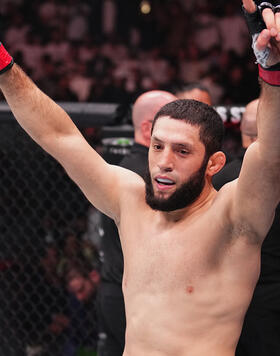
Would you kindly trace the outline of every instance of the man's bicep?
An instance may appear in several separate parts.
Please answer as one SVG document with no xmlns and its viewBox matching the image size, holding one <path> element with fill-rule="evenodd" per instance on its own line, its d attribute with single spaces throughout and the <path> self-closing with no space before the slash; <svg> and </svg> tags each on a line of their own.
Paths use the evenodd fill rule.
<svg viewBox="0 0 280 356">
<path fill-rule="evenodd" d="M 120 195 L 120 184 L 121 179 L 126 179 L 125 177 L 128 173 L 123 169 L 109 164 L 94 150 L 80 134 L 74 134 L 72 135 L 62 136 L 58 138 L 52 144 L 52 148 L 48 144 L 49 151 L 60 163 L 64 168 L 70 177 L 80 188 L 88 199 L 96 208 L 112 218 L 119 219 Z"/>
<path fill-rule="evenodd" d="M 255 141 L 247 150 L 243 162 L 240 174 L 234 186 L 233 205 L 234 220 L 242 221 L 252 227 L 259 236 L 265 236 L 269 228 L 273 218 L 275 209 L 280 199 L 280 168 L 272 164 L 268 161 L 269 157 L 265 159 L 261 154 L 259 143 Z"/>
</svg>

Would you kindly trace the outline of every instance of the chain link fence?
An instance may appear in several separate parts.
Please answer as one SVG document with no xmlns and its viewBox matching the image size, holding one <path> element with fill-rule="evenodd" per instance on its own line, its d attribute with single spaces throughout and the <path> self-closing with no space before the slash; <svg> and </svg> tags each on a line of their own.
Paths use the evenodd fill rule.
<svg viewBox="0 0 280 356">
<path fill-rule="evenodd" d="M 98 285 L 100 265 L 99 250 L 100 239 L 102 232 L 99 221 L 100 213 L 91 206 L 77 187 L 69 178 L 61 166 L 30 139 L 14 120 L 0 122 L 1 133 L 0 148 L 1 163 L 0 168 L 0 185 L 1 189 L 0 200 L 0 245 L 0 355 L 11 356 L 62 356 L 96 356 L 97 326 L 95 303 L 96 290 Z M 106 156 L 106 152 L 100 148 L 100 130 L 92 127 L 81 129 L 90 144 Z M 107 158 L 117 153 L 111 147 L 107 151 Z M 123 149 L 119 152 L 120 156 L 124 154 Z"/>
</svg>

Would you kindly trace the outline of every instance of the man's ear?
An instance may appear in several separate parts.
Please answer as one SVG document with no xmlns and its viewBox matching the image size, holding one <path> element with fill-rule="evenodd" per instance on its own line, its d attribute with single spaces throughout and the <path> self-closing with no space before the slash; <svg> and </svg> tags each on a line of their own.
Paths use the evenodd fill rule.
<svg viewBox="0 0 280 356">
<path fill-rule="evenodd" d="M 224 153 L 221 151 L 217 151 L 219 152 L 216 152 L 209 158 L 206 171 L 206 175 L 207 175 L 211 177 L 213 176 L 221 170 L 224 166 L 226 162 L 226 157 Z"/>
<path fill-rule="evenodd" d="M 146 140 L 150 140 L 151 136 L 151 122 L 147 120 L 144 120 L 141 124 L 141 131 L 142 135 Z"/>
</svg>

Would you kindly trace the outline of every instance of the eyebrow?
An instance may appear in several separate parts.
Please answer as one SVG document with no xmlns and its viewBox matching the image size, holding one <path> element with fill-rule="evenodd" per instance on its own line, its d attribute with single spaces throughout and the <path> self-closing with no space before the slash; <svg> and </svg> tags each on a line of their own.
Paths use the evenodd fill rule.
<svg viewBox="0 0 280 356">
<path fill-rule="evenodd" d="M 174 145 L 180 147 L 180 148 L 184 148 L 190 150 L 193 148 L 193 145 L 189 143 L 182 143 L 178 142 L 178 143 L 175 142 L 171 144 L 174 146 Z M 164 143 L 164 141 L 155 136 L 152 136 L 152 138 L 153 140 L 158 142 L 160 143 Z"/>
<path fill-rule="evenodd" d="M 159 142 L 163 143 L 163 141 L 158 138 L 159 137 L 153 136 L 152 135 L 152 139 Z"/>
</svg>

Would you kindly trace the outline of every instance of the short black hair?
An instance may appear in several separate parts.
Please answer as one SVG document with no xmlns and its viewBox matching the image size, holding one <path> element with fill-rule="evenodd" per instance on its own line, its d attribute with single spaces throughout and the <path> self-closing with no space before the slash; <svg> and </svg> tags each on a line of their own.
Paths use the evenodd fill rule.
<svg viewBox="0 0 280 356">
<path fill-rule="evenodd" d="M 211 97 L 211 94 L 208 88 L 204 85 L 199 82 L 191 82 L 187 83 L 181 82 L 183 83 L 176 84 L 172 89 L 172 93 L 175 95 L 182 92 L 189 92 L 195 89 L 198 89 L 204 92 L 207 92 Z"/>
<path fill-rule="evenodd" d="M 220 116 L 214 108 L 204 103 L 190 99 L 180 99 L 169 103 L 162 107 L 157 113 L 154 118 L 152 128 L 152 133 L 156 122 L 160 117 L 167 116 L 173 119 L 182 120 L 189 124 L 200 128 L 199 132 L 200 140 L 204 144 L 206 153 L 208 158 L 217 151 L 221 150 L 224 134 L 224 125 Z"/>
</svg>

